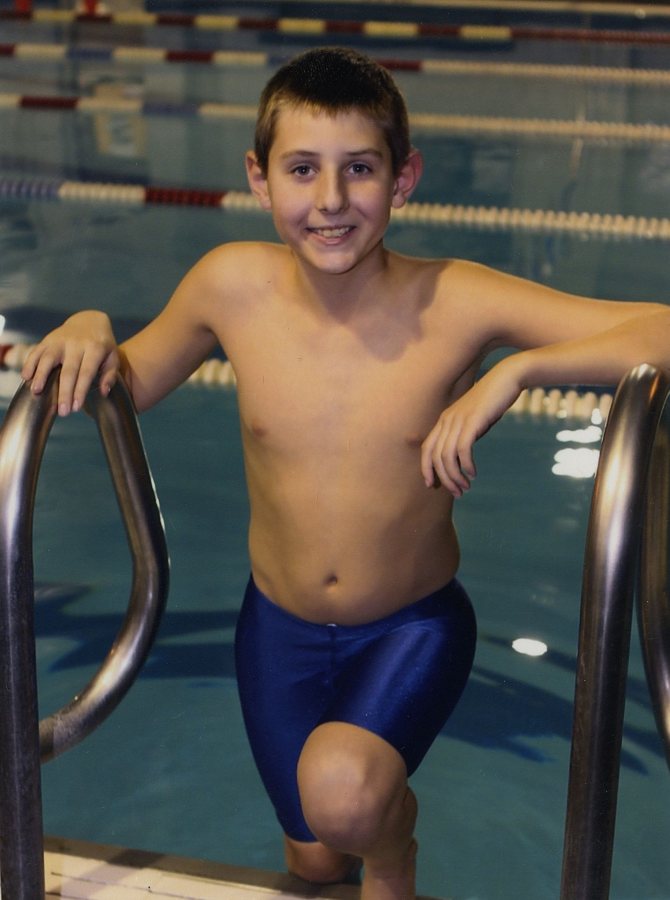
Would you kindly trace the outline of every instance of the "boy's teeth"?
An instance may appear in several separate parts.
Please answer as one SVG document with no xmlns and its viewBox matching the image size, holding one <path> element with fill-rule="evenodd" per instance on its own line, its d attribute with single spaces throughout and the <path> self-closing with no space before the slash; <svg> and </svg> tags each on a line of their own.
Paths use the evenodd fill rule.
<svg viewBox="0 0 670 900">
<path fill-rule="evenodd" d="M 347 225 L 343 227 L 335 228 L 319 228 L 314 230 L 321 235 L 327 238 L 334 238 L 343 236 L 344 234 L 348 232 L 349 228 Z"/>
</svg>

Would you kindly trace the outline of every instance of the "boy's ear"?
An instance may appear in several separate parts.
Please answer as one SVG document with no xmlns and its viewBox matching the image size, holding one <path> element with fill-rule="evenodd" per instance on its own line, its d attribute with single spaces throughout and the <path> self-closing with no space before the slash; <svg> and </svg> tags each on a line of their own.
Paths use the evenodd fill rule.
<svg viewBox="0 0 670 900">
<path fill-rule="evenodd" d="M 271 205 L 266 176 L 258 162 L 256 155 L 253 151 L 248 151 L 245 156 L 245 163 L 249 187 L 261 206 L 265 210 L 271 210 Z"/>
<path fill-rule="evenodd" d="M 407 159 L 403 165 L 396 179 L 392 201 L 392 207 L 397 209 L 405 205 L 420 180 L 423 170 L 423 157 L 419 150 L 412 149 Z"/>
</svg>

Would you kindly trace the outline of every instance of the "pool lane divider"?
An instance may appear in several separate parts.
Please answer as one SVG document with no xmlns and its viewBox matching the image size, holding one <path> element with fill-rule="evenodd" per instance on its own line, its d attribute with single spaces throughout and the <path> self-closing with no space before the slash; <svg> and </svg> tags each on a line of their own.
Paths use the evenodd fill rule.
<svg viewBox="0 0 670 900">
<path fill-rule="evenodd" d="M 670 126 L 651 123 L 628 123 L 575 120 L 499 117 L 419 113 L 409 115 L 412 128 L 434 131 L 528 135 L 544 138 L 548 137 L 569 138 L 580 137 L 601 142 L 613 140 L 636 143 L 670 142 Z M 92 115 L 101 113 L 188 118 L 197 118 L 207 121 L 226 119 L 254 120 L 257 113 L 257 106 L 211 102 L 195 103 L 145 100 L 137 98 L 94 96 L 27 95 L 0 93 L 0 111 L 14 109 L 50 112 L 75 112 Z"/>
<path fill-rule="evenodd" d="M 555 388 L 547 390 L 543 388 L 524 389 L 508 412 L 515 415 L 525 414 L 562 419 L 577 419 L 585 421 L 594 421 L 594 415 L 600 424 L 606 421 L 613 402 L 613 396 L 607 392 L 599 394 L 593 391 L 580 391 L 571 388 L 566 390 Z M 229 360 L 212 358 L 202 363 L 185 383 L 214 387 L 234 389 L 236 385 L 235 373 Z M 18 343 L 0 345 L 0 368 L 20 372 L 28 355 L 35 345 Z"/>
<path fill-rule="evenodd" d="M 558 233 L 611 238 L 670 240 L 670 219 L 574 211 L 489 207 L 431 203 L 409 203 L 392 213 L 392 221 L 420 225 L 488 230 L 521 231 L 531 233 Z M 76 202 L 130 206 L 159 205 L 189 207 L 205 207 L 231 212 L 268 214 L 262 211 L 251 193 L 232 190 L 211 190 L 168 186 L 86 182 L 26 177 L 0 176 L 0 200 L 49 201 Z"/>
<path fill-rule="evenodd" d="M 368 39 L 395 40 L 441 39 L 461 41 L 465 43 L 510 43 L 516 41 L 561 41 L 618 44 L 670 45 L 670 33 L 661 31 L 646 31 L 633 29 L 595 28 L 579 28 L 466 24 L 455 24 L 361 20 L 242 16 L 231 16 L 216 14 L 151 13 L 139 10 L 89 13 L 75 10 L 39 9 L 29 11 L 11 10 L 0 10 L 0 19 L 58 25 L 81 24 L 108 25 L 151 28 L 165 26 L 219 32 L 258 32 L 305 37 L 320 36 L 349 37 L 364 37 Z"/>
<path fill-rule="evenodd" d="M 51 44 L 45 43 L 0 43 L 0 56 L 21 61 L 98 63 L 111 62 L 130 65 L 189 64 L 202 64 L 223 67 L 276 68 L 289 60 L 291 55 L 249 51 L 215 50 L 174 50 L 150 47 Z M 670 86 L 670 71 L 662 69 L 636 69 L 632 68 L 520 63 L 505 63 L 431 59 L 419 60 L 377 57 L 377 62 L 391 71 L 447 76 L 458 75 L 553 79 L 597 83 L 616 83 Z"/>
<path fill-rule="evenodd" d="M 430 203 L 409 203 L 404 207 L 393 212 L 392 220 L 420 224 L 551 233 L 562 232 L 605 236 L 670 240 L 670 219 L 640 217 L 572 211 L 537 210 Z M 22 177 L 0 176 L 0 200 L 46 200 L 139 206 L 155 205 L 207 207 L 229 211 L 263 213 L 252 194 L 240 191 L 214 190 L 165 186 L 82 182 Z"/>
</svg>

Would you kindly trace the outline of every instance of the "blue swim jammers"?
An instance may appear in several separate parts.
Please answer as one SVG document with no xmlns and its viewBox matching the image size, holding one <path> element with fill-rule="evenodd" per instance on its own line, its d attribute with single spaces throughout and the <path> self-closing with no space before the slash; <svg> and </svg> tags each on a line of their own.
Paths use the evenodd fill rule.
<svg viewBox="0 0 670 900">
<path fill-rule="evenodd" d="M 297 785 L 297 763 L 305 741 L 318 725 L 332 721 L 346 722 L 371 731 L 390 743 L 404 758 L 409 776 L 414 772 L 455 707 L 466 684 L 472 665 L 476 640 L 475 617 L 468 596 L 456 579 L 441 589 L 381 620 L 354 626 L 310 623 L 284 610 L 267 598 L 250 578 L 237 626 L 236 661 L 238 684 L 245 724 L 256 764 L 285 834 L 297 841 L 316 841 L 303 816 Z"/>
</svg>

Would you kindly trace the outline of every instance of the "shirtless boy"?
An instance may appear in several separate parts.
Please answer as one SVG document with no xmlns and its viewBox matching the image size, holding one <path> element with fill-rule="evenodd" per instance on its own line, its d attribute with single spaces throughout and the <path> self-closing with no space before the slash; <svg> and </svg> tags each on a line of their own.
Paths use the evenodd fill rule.
<svg viewBox="0 0 670 900">
<path fill-rule="evenodd" d="M 364 860 L 364 900 L 409 900 L 414 897 L 416 801 L 407 781 L 451 712 L 467 680 L 476 641 L 474 618 L 466 594 L 454 577 L 460 560 L 451 507 L 475 477 L 472 447 L 526 387 L 563 383 L 612 384 L 641 361 L 670 368 L 670 310 L 657 304 L 601 301 L 575 297 L 464 261 L 413 259 L 386 250 L 383 241 L 391 210 L 405 205 L 422 173 L 421 157 L 409 142 L 405 108 L 391 77 L 374 63 L 353 52 L 320 48 L 300 56 L 273 76 L 261 99 L 254 150 L 245 157 L 249 183 L 261 206 L 272 213 L 282 244 L 232 243 L 212 250 L 188 273 L 161 314 L 137 335 L 117 347 L 107 315 L 91 311 L 77 313 L 35 347 L 21 373 L 39 394 L 51 369 L 60 363 L 59 413 L 79 410 L 96 372 L 105 394 L 121 372 L 141 412 L 181 383 L 220 343 L 236 371 L 251 516 L 249 541 L 252 576 L 242 608 L 237 639 L 240 694 L 254 755 L 283 829 L 288 870 L 313 882 L 342 881 Z M 517 349 L 475 382 L 480 365 L 490 351 L 503 346 Z"/>
</svg>

